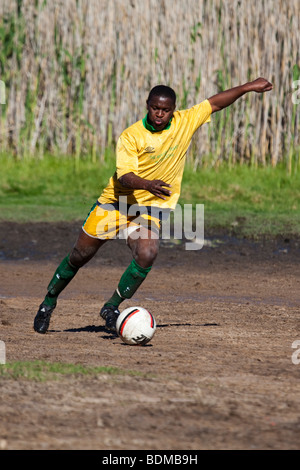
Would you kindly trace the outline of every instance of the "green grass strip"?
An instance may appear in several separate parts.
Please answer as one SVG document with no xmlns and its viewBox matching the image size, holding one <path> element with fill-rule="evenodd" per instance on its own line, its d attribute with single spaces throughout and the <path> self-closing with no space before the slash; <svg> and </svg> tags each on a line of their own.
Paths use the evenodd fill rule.
<svg viewBox="0 0 300 470">
<path fill-rule="evenodd" d="M 88 376 L 95 376 L 99 374 L 104 374 L 117 376 L 118 375 L 123 375 L 138 376 L 143 374 L 135 371 L 126 371 L 115 367 L 107 366 L 86 366 L 78 364 L 59 363 L 57 362 L 51 363 L 37 360 L 35 361 L 19 361 L 9 362 L 0 366 L 0 378 L 7 378 L 17 380 L 23 379 L 28 380 L 42 382 L 50 380 L 58 380 L 64 377 L 77 376 L 75 377 Z"/>
</svg>

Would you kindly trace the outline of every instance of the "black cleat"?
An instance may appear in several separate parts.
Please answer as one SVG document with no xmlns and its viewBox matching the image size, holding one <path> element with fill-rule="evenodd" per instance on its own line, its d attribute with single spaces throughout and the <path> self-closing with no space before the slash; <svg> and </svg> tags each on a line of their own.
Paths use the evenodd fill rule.
<svg viewBox="0 0 300 470">
<path fill-rule="evenodd" d="M 51 315 L 54 309 L 55 309 L 55 305 L 54 307 L 47 306 L 46 304 L 42 303 L 40 306 L 36 316 L 34 320 L 34 330 L 39 333 L 44 335 L 47 331 L 49 327 Z"/>
<path fill-rule="evenodd" d="M 109 330 L 114 331 L 116 331 L 116 322 L 120 312 L 117 307 L 109 305 L 104 305 L 101 310 L 100 312 L 100 316 L 106 321 L 105 327 Z"/>
</svg>

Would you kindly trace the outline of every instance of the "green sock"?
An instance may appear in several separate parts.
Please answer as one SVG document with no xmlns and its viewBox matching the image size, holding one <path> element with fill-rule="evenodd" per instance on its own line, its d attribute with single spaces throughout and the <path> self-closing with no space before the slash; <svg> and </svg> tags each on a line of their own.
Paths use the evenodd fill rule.
<svg viewBox="0 0 300 470">
<path fill-rule="evenodd" d="M 62 291 L 66 287 L 76 274 L 79 268 L 72 265 L 69 260 L 69 255 L 67 255 L 60 264 L 55 272 L 53 277 L 48 286 L 48 292 L 44 300 L 45 304 L 52 307 L 56 305 L 58 296 Z"/>
<path fill-rule="evenodd" d="M 134 258 L 131 263 L 126 270 L 122 276 L 119 282 L 118 287 L 115 291 L 113 296 L 105 303 L 113 306 L 118 307 L 123 300 L 131 298 L 142 283 L 151 269 L 151 267 L 147 268 L 143 268 L 137 264 Z"/>
</svg>

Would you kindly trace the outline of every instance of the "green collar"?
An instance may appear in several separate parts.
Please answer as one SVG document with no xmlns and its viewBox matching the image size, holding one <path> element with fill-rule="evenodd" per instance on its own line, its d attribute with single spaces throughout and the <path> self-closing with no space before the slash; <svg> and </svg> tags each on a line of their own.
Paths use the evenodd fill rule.
<svg viewBox="0 0 300 470">
<path fill-rule="evenodd" d="M 163 131 L 157 130 L 149 123 L 147 117 L 148 119 L 148 113 L 143 119 L 142 121 L 145 128 L 151 132 L 154 133 L 158 132 L 162 132 Z M 171 118 L 168 124 L 163 130 L 167 130 L 170 129 L 171 125 L 172 118 Z"/>
</svg>

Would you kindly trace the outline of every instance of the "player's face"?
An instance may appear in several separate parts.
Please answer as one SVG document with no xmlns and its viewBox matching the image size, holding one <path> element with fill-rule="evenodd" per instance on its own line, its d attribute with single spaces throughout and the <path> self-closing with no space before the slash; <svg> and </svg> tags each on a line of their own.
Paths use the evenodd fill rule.
<svg viewBox="0 0 300 470">
<path fill-rule="evenodd" d="M 147 101 L 148 119 L 150 123 L 155 129 L 155 130 L 160 131 L 164 129 L 168 124 L 173 115 L 175 109 L 175 105 L 172 99 L 168 97 L 160 96 L 154 96 L 149 100 Z"/>
</svg>

